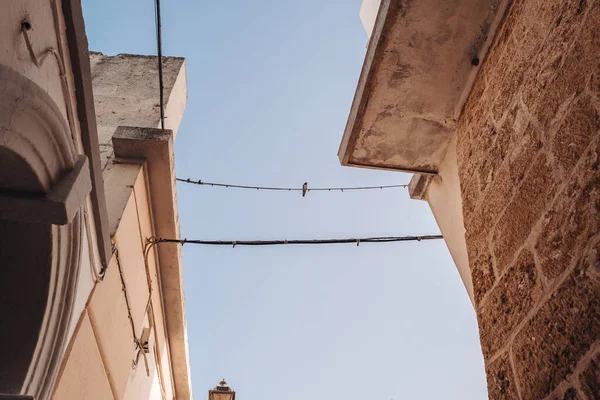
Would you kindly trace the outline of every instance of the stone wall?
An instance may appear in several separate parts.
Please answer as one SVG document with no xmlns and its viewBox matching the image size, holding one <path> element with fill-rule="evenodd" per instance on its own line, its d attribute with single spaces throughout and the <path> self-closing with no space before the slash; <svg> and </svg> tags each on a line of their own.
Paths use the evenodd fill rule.
<svg viewBox="0 0 600 400">
<path fill-rule="evenodd" d="M 129 54 L 123 54 L 108 56 L 92 51 L 90 59 L 94 99 L 103 171 L 110 167 L 109 162 L 114 156 L 112 145 L 112 137 L 118 126 L 127 126 L 157 128 L 161 128 L 160 115 L 159 88 L 157 57 Z M 163 57 L 163 68 L 165 129 L 171 129 L 176 133 L 182 118 L 187 98 L 187 89 L 185 67 L 185 59 L 178 57 Z"/>
<path fill-rule="evenodd" d="M 473 280 L 475 301 L 487 374 L 490 399 L 600 399 L 600 28 L 600 0 L 521 0 L 513 2 L 491 50 L 483 64 L 459 122 L 457 151 L 469 261 Z"/>
</svg>

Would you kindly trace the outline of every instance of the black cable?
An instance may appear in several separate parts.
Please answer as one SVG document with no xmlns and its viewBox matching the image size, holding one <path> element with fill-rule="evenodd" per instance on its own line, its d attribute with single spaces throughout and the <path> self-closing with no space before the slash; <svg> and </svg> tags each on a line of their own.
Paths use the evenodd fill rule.
<svg viewBox="0 0 600 400">
<path fill-rule="evenodd" d="M 130 323 L 134 343 L 138 344 L 138 341 L 135 326 L 133 320 L 132 313 L 127 290 L 120 261 L 118 249 L 115 243 L 112 243 L 112 250 L 115 256 L 118 270 L 120 277 L 122 288 L 123 293 Z"/>
<path fill-rule="evenodd" d="M 422 235 L 420 236 L 402 236 L 380 237 L 354 238 L 332 239 L 307 239 L 285 240 L 246 240 L 232 241 L 210 240 L 175 239 L 169 238 L 157 238 L 149 239 L 150 243 L 168 243 L 189 244 L 212 245 L 247 246 L 267 246 L 274 245 L 297 244 L 315 245 L 320 244 L 333 244 L 356 243 L 358 247 L 359 243 L 383 243 L 407 241 L 415 241 L 443 239 L 443 235 Z"/>
<path fill-rule="evenodd" d="M 160 0 L 155 0 L 155 16 L 156 32 L 157 48 L 158 64 L 159 86 L 159 97 L 160 113 L 161 129 L 164 129 L 164 87 L 163 78 L 162 55 L 162 33 L 160 8 Z"/>
<path fill-rule="evenodd" d="M 338 187 L 310 188 L 306 187 L 301 188 L 287 187 L 277 187 L 255 186 L 241 185 L 207 182 L 201 180 L 195 181 L 190 179 L 176 178 L 177 181 L 191 184 L 200 185 L 229 188 L 246 189 L 272 191 L 301 191 L 305 192 L 316 191 L 341 191 L 366 190 L 378 189 L 401 188 L 405 188 L 409 186 L 406 184 L 389 185 L 375 186 L 351 187 Z"/>
</svg>

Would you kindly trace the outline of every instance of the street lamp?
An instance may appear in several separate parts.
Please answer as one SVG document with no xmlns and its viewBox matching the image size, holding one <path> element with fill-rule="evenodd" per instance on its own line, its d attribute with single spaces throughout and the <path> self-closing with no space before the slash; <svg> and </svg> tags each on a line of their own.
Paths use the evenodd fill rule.
<svg viewBox="0 0 600 400">
<path fill-rule="evenodd" d="M 235 392 L 229 387 L 227 382 L 223 379 L 215 388 L 209 391 L 209 400 L 235 400 Z"/>
</svg>

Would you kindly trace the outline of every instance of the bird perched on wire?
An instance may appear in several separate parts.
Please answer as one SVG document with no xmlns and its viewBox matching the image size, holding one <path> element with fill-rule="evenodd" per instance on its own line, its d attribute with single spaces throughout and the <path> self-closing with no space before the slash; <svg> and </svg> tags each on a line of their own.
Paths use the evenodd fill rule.
<svg viewBox="0 0 600 400">
<path fill-rule="evenodd" d="M 302 195 L 304 198 L 308 190 L 307 182 L 306 181 L 303 185 L 302 190 Z"/>
</svg>

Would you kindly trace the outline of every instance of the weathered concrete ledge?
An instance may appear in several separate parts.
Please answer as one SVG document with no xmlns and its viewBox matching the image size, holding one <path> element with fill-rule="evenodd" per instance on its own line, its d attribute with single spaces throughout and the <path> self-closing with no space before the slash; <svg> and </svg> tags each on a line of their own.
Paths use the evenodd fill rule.
<svg viewBox="0 0 600 400">
<path fill-rule="evenodd" d="M 418 2 L 382 0 L 369 44 L 363 67 L 338 155 L 342 165 L 395 170 L 428 174 L 436 174 L 455 129 L 455 122 L 461 111 L 476 76 L 478 67 L 483 60 L 506 9 L 507 0 L 423 0 Z"/>
</svg>

